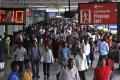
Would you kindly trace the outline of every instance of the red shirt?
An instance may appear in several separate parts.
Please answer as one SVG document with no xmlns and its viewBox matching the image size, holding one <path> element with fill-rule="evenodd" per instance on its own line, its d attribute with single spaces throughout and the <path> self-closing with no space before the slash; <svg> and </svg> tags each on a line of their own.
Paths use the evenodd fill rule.
<svg viewBox="0 0 120 80">
<path fill-rule="evenodd" d="M 111 72 L 111 71 L 110 67 L 105 65 L 106 66 L 101 67 L 103 68 L 96 67 L 94 71 L 94 74 L 95 80 L 108 80 L 110 76 Z"/>
<path fill-rule="evenodd" d="M 43 40 L 45 48 L 46 50 L 46 46 L 48 45 L 48 33 L 46 31 L 43 36 Z"/>
</svg>

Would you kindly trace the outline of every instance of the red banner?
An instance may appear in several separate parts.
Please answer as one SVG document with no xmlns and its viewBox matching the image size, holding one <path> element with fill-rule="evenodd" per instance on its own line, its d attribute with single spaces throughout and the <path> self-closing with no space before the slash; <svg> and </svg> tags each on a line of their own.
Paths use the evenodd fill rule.
<svg viewBox="0 0 120 80">
<path fill-rule="evenodd" d="M 117 24 L 117 4 L 115 3 L 97 3 L 99 4 L 91 3 L 80 3 L 79 5 L 80 9 L 79 7 L 80 12 L 79 16 L 80 14 L 80 18 L 79 21 L 80 19 L 80 24 Z"/>
<path fill-rule="evenodd" d="M 33 9 L 29 8 L 27 10 L 27 16 L 30 17 L 32 16 L 32 10 Z"/>
</svg>

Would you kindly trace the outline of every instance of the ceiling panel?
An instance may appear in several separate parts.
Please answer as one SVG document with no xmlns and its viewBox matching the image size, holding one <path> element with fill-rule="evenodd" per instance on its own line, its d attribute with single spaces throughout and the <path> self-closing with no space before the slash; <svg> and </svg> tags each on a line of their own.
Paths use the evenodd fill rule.
<svg viewBox="0 0 120 80">
<path fill-rule="evenodd" d="M 31 7 L 34 6 L 42 6 L 50 7 L 54 7 L 58 6 L 56 7 L 60 6 L 59 7 L 68 5 L 68 2 L 69 0 L 1 0 L 1 6 L 4 7 L 15 7 L 28 6 L 28 7 L 31 6 Z M 78 3 L 85 3 L 95 1 L 93 0 L 70 0 L 71 3 L 71 6 L 75 6 L 76 5 L 77 7 Z"/>
</svg>

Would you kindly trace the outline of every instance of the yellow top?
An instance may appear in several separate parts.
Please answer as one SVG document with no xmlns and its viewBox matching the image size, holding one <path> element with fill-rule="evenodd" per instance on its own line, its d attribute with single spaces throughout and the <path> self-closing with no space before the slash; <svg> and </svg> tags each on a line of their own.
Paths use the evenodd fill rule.
<svg viewBox="0 0 120 80">
<path fill-rule="evenodd" d="M 32 80 L 32 74 L 31 70 L 24 70 L 23 75 L 23 80 Z"/>
</svg>

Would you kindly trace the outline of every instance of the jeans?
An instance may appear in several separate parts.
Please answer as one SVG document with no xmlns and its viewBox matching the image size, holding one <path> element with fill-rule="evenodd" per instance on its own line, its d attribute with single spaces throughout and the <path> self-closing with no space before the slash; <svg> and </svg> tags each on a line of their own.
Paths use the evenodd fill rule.
<svg viewBox="0 0 120 80">
<path fill-rule="evenodd" d="M 39 75 L 39 60 L 36 60 L 32 61 L 32 66 L 33 76 L 37 75 L 38 77 Z"/>
<path fill-rule="evenodd" d="M 43 63 L 43 68 L 44 76 L 48 75 L 47 76 L 48 79 L 50 75 L 50 63 Z"/>
<path fill-rule="evenodd" d="M 82 80 L 86 80 L 85 75 L 85 70 L 83 71 L 78 71 L 80 79 Z"/>
<path fill-rule="evenodd" d="M 66 66 L 67 62 L 67 60 L 61 60 L 61 66 L 62 68 Z"/>
<path fill-rule="evenodd" d="M 87 63 L 88 67 L 90 63 L 90 56 L 88 55 L 86 55 Z"/>
</svg>

